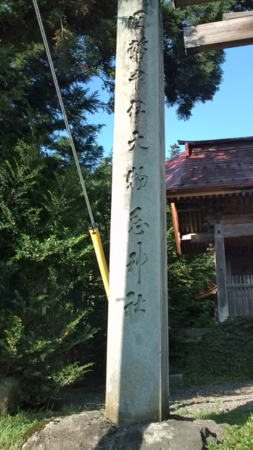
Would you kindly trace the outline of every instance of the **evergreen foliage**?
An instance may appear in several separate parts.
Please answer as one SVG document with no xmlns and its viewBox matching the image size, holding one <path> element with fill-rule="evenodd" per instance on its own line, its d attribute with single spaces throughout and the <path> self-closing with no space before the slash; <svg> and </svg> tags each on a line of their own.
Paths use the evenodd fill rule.
<svg viewBox="0 0 253 450">
<path fill-rule="evenodd" d="M 179 145 L 175 143 L 176 144 L 170 145 L 169 154 L 168 160 L 169 160 L 175 157 L 176 156 L 178 156 L 181 150 L 180 146 Z"/>
<path fill-rule="evenodd" d="M 65 130 L 32 3 L 26 0 L 15 1 L 7 0 L 0 8 L 0 178 L 0 304 L 2 313 L 0 331 L 0 368 L 2 375 L 17 375 L 23 381 L 22 400 L 36 405 L 49 398 L 53 392 L 83 376 L 89 369 L 91 362 L 97 363 L 100 357 L 89 342 L 96 333 L 96 339 L 105 334 L 107 300 L 104 293 L 88 231 L 89 219 Z M 81 167 L 94 208 L 94 215 L 101 225 L 100 230 L 107 251 L 109 234 L 110 176 L 110 159 L 102 159 L 103 148 L 96 143 L 96 137 L 102 126 L 88 123 L 87 115 L 107 107 L 98 100 L 97 93 L 91 93 L 87 85 L 94 75 L 101 76 L 109 87 L 112 76 L 113 58 L 110 34 L 115 37 L 115 23 L 112 11 L 113 4 L 99 7 L 95 1 L 70 2 L 65 0 L 55 3 L 48 0 L 39 2 L 40 9 Z M 101 33 L 108 36 L 105 44 L 101 38 Z"/>
<path fill-rule="evenodd" d="M 113 94 L 115 67 L 116 35 L 117 0 L 78 0 L 62 0 L 56 3 L 49 0 L 42 0 L 39 4 L 49 43 L 70 119 L 73 119 L 73 110 L 83 114 L 86 107 L 82 101 L 83 83 L 87 82 L 91 76 L 96 75 L 102 78 L 105 88 Z M 171 2 L 167 1 L 162 2 L 164 33 L 165 95 L 168 106 L 176 106 L 180 118 L 187 119 L 191 114 L 191 110 L 196 103 L 211 100 L 217 91 L 222 80 L 222 71 L 221 66 L 224 60 L 224 51 L 215 51 L 194 55 L 185 55 L 183 39 L 183 26 L 222 20 L 222 13 L 229 11 L 244 11 L 253 8 L 252 0 L 244 2 L 229 0 L 174 9 Z M 15 77 L 20 75 L 19 87 L 11 90 L 11 95 L 1 107 L 7 108 L 13 105 L 25 111 L 30 103 L 36 108 L 39 99 L 41 103 L 37 110 L 44 110 L 44 120 L 46 121 L 49 108 L 53 107 L 56 113 L 58 106 L 43 49 L 34 11 L 30 0 L 8 0 L 0 8 L 0 40 L 4 49 L 0 58 L 4 58 L 7 62 L 0 66 L 0 80 L 6 80 L 6 70 L 10 75 L 9 88 L 16 86 Z M 112 110 L 112 99 L 103 107 Z M 56 114 L 54 126 L 61 128 Z M 19 74 L 14 70 L 19 67 Z M 42 92 L 47 85 L 47 92 Z M 27 99 L 24 103 L 24 93 Z M 47 126 L 53 125 L 48 121 Z"/>
<path fill-rule="evenodd" d="M 41 403 L 50 397 L 53 392 L 83 376 L 90 365 L 86 342 L 103 326 L 103 319 L 97 324 L 92 319 L 101 303 L 107 305 L 87 229 L 87 216 L 73 163 L 62 167 L 58 156 L 49 157 L 42 153 L 34 146 L 19 141 L 8 160 L 1 162 L 2 169 L 0 179 L 0 205 L 1 219 L 0 248 L 1 256 L 0 287 L 1 308 L 2 312 L 0 331 L 0 366 L 2 375 L 15 375 L 22 379 L 22 399 L 33 404 Z M 103 160 L 92 175 L 86 172 L 87 182 L 101 190 L 110 198 L 102 178 L 109 177 L 108 160 Z M 105 226 L 101 228 L 102 236 L 108 239 L 104 230 L 108 230 L 108 211 L 103 205 L 99 205 L 101 217 Z M 78 349 L 81 345 L 84 353 L 80 356 Z M 100 171 L 101 179 L 97 180 L 96 171 Z"/>
</svg>

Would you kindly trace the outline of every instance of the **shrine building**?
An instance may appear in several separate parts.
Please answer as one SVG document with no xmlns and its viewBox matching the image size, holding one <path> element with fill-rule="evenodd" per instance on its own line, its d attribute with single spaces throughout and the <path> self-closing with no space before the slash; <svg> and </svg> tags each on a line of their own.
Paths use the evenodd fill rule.
<svg viewBox="0 0 253 450">
<path fill-rule="evenodd" d="M 222 322 L 229 316 L 253 314 L 253 137 L 199 141 L 177 141 L 181 145 L 185 144 L 185 151 L 166 162 L 166 180 L 167 200 L 171 208 L 177 252 L 181 254 L 196 254 L 209 251 L 215 254 L 218 306 L 218 319 Z"/>
</svg>

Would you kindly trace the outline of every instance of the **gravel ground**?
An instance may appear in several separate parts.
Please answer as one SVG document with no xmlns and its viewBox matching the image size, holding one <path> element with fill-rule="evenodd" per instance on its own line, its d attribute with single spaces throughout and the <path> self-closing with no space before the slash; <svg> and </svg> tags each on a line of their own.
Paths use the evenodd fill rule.
<svg viewBox="0 0 253 450">
<path fill-rule="evenodd" d="M 182 415 L 194 416 L 199 411 L 219 413 L 228 412 L 235 409 L 246 410 L 253 410 L 253 382 L 251 383 L 240 383 L 220 385 L 204 386 L 194 386 L 190 388 L 171 388 L 170 395 L 170 411 L 172 414 L 176 412 Z"/>
<path fill-rule="evenodd" d="M 242 410 L 253 410 L 253 382 L 251 383 L 231 383 L 222 385 L 202 386 L 193 386 L 189 388 L 171 386 L 169 399 L 170 407 L 170 413 L 185 416 L 193 417 L 198 413 L 216 413 L 227 412 L 239 408 Z M 78 407 L 82 410 L 104 409 L 105 405 L 105 387 L 101 386 L 96 388 L 79 388 L 73 389 L 69 388 L 60 393 L 56 400 L 55 407 L 71 405 Z"/>
</svg>

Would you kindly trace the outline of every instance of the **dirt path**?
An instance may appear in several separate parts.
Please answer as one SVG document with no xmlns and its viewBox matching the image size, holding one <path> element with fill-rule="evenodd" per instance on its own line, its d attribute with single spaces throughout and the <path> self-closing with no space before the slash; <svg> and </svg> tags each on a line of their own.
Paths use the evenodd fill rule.
<svg viewBox="0 0 253 450">
<path fill-rule="evenodd" d="M 195 386 L 188 388 L 179 388 L 171 387 L 169 400 L 170 406 L 170 414 L 176 413 L 185 416 L 195 416 L 195 414 L 200 412 L 217 414 L 230 411 L 239 408 L 245 410 L 253 409 L 253 382 L 251 383 L 241 383 L 210 386 Z M 60 406 L 74 404 L 81 409 L 104 409 L 104 386 L 97 388 L 68 389 L 60 393 L 57 404 L 60 399 Z"/>
<path fill-rule="evenodd" d="M 234 384 L 230 383 L 225 385 L 199 386 L 195 386 L 188 388 L 179 388 L 171 387 L 169 400 L 170 406 L 170 413 L 185 416 L 195 416 L 197 412 L 212 413 L 228 412 L 237 408 L 245 410 L 253 410 L 253 382 L 251 383 L 238 383 Z M 105 409 L 105 386 L 90 388 L 69 388 L 60 393 L 55 406 L 73 405 L 81 410 Z"/>
<path fill-rule="evenodd" d="M 241 383 L 212 386 L 196 386 L 189 388 L 172 388 L 170 394 L 170 413 L 178 412 L 183 415 L 189 415 L 193 416 L 201 410 L 205 412 L 212 412 L 216 413 L 227 412 L 238 408 L 242 410 L 253 410 L 253 383 Z"/>
</svg>

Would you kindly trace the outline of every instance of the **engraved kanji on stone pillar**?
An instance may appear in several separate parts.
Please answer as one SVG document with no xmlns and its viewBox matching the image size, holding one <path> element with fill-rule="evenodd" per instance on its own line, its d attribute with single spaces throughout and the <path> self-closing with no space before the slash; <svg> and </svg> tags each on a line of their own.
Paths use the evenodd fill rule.
<svg viewBox="0 0 253 450">
<path fill-rule="evenodd" d="M 114 140 L 112 194 L 110 269 L 110 284 L 107 357 L 106 416 L 115 423 L 124 424 L 140 421 L 160 421 L 166 418 L 168 411 L 168 313 L 167 309 L 166 216 L 164 136 L 164 101 L 162 35 L 159 0 L 120 0 L 118 14 Z"/>
</svg>

